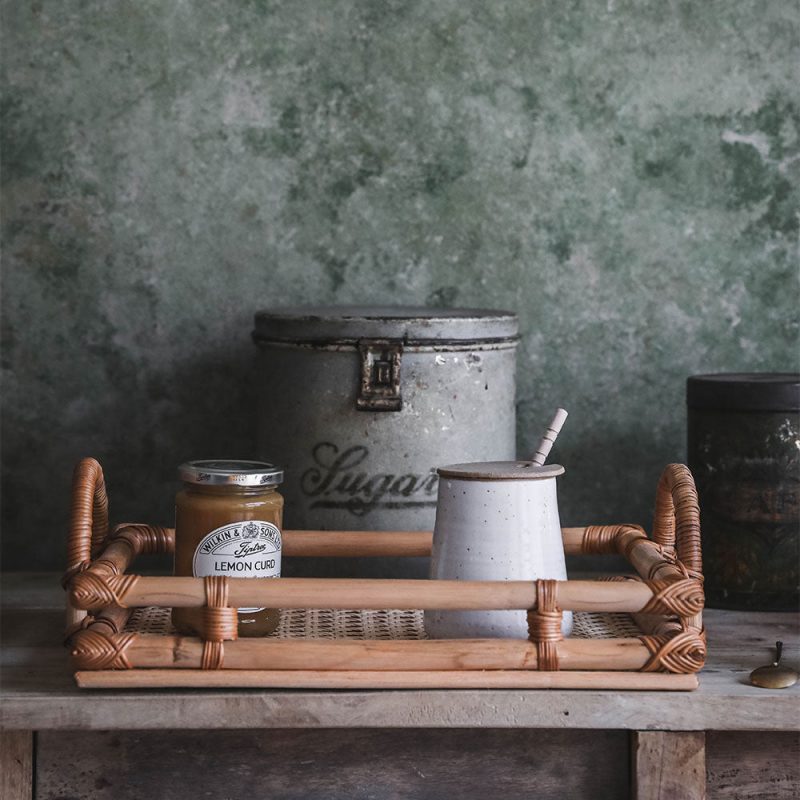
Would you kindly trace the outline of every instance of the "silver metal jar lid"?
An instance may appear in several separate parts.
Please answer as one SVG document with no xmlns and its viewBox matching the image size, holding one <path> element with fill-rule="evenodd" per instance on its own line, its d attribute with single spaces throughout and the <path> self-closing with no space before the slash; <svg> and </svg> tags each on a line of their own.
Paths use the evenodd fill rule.
<svg viewBox="0 0 800 800">
<path fill-rule="evenodd" d="M 179 466 L 178 471 L 180 480 L 187 483 L 202 485 L 258 487 L 274 486 L 283 482 L 283 469 L 269 462 L 245 460 L 214 459 L 216 460 L 200 460 L 185 462 Z"/>
<path fill-rule="evenodd" d="M 401 340 L 409 346 L 431 344 L 445 345 L 451 343 L 462 345 L 499 342 L 515 342 L 518 338 L 518 318 L 514 312 L 500 310 L 469 308 L 439 308 L 404 306 L 301 306 L 269 309 L 255 314 L 254 338 L 257 342 L 326 343 L 345 343 L 374 338 Z"/>
</svg>

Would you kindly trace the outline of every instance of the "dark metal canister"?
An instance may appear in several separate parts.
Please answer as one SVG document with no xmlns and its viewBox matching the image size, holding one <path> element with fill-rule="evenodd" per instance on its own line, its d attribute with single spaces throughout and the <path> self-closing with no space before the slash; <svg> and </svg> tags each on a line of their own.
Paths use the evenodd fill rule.
<svg viewBox="0 0 800 800">
<path fill-rule="evenodd" d="M 688 461 L 696 482 L 700 502 L 706 599 L 709 606 L 749 610 L 796 610 L 800 604 L 800 384 L 798 373 L 703 374 L 687 379 L 688 432 Z"/>
</svg>

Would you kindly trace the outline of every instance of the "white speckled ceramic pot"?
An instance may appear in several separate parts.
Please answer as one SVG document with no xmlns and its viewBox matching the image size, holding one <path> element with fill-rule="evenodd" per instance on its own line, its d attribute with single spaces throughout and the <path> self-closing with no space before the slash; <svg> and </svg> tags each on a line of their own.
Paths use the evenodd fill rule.
<svg viewBox="0 0 800 800">
<path fill-rule="evenodd" d="M 439 483 L 430 577 L 434 579 L 479 580 L 535 580 L 541 578 L 563 580 L 567 578 L 556 492 L 556 477 L 564 473 L 564 468 L 557 465 L 538 467 L 528 462 L 490 462 L 453 465 L 438 469 Z M 425 612 L 425 627 L 430 636 L 436 638 L 486 638 L 497 637 L 528 638 L 526 611 L 437 611 Z M 564 612 L 562 629 L 567 637 L 572 631 L 572 613 Z"/>
</svg>

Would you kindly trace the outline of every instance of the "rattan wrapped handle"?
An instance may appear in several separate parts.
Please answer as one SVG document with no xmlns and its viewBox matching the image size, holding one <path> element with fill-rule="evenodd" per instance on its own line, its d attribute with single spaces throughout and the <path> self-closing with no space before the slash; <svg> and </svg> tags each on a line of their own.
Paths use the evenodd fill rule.
<svg viewBox="0 0 800 800">
<path fill-rule="evenodd" d="M 679 560 L 694 577 L 702 577 L 702 556 L 698 497 L 693 477 L 688 467 L 682 464 L 670 464 L 663 470 L 657 490 L 653 531 L 653 539 L 660 545 L 674 550 Z"/>
<path fill-rule="evenodd" d="M 98 461 L 92 458 L 84 458 L 78 464 L 73 473 L 71 519 L 67 553 L 68 573 L 82 569 L 95 557 L 100 553 L 108 533 L 108 502 L 102 468 Z"/>
</svg>

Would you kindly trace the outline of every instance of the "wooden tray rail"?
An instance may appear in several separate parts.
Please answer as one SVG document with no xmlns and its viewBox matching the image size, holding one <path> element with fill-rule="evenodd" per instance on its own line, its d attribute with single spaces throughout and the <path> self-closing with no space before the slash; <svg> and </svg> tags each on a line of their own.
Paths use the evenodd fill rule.
<svg viewBox="0 0 800 800">
<path fill-rule="evenodd" d="M 68 591 L 67 640 L 80 681 L 86 685 L 121 685 L 125 680 L 104 671 L 127 670 L 150 676 L 133 678 L 130 685 L 239 685 L 294 686 L 370 685 L 417 686 L 479 685 L 540 686 L 616 686 L 625 675 L 628 688 L 694 688 L 705 657 L 699 515 L 693 478 L 685 465 L 668 465 L 658 483 L 653 541 L 638 526 L 622 525 L 562 529 L 566 554 L 620 554 L 628 560 L 638 575 L 604 581 L 449 581 L 306 578 L 248 579 L 137 576 L 127 572 L 138 554 L 174 552 L 174 529 L 141 524 L 124 524 L 108 531 L 108 504 L 102 470 L 97 461 L 85 458 L 74 470 L 73 511 L 64 584 Z M 529 640 L 501 639 L 419 640 L 341 640 L 237 639 L 235 608 L 254 605 L 287 609 L 519 609 L 528 611 Z M 431 532 L 286 531 L 282 532 L 285 557 L 430 556 Z M 204 638 L 125 631 L 131 609 L 148 606 L 205 608 Z M 631 613 L 642 633 L 628 638 L 562 639 L 561 620 L 563 611 Z M 460 684 L 453 676 L 473 672 L 485 678 Z M 217 670 L 230 671 L 234 677 L 202 679 Z M 103 670 L 104 680 L 88 677 L 86 670 Z M 372 676 L 366 683 L 354 684 L 355 675 Z M 571 679 L 553 677 L 561 671 L 571 673 Z"/>
</svg>

